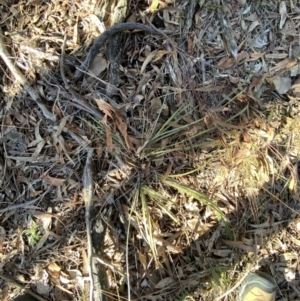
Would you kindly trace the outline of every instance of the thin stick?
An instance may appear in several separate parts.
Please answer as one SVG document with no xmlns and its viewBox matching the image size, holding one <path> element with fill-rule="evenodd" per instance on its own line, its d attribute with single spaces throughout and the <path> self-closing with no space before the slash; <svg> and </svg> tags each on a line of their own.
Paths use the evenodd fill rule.
<svg viewBox="0 0 300 301">
<path fill-rule="evenodd" d="M 88 147 L 86 162 L 84 170 L 83 179 L 83 197 L 85 204 L 85 219 L 87 235 L 87 239 L 88 245 L 87 249 L 88 253 L 88 261 L 89 263 L 88 268 L 90 279 L 90 301 L 93 301 L 94 286 L 92 266 L 92 257 L 93 253 L 91 233 L 92 233 L 91 228 L 91 213 L 92 207 L 93 181 L 92 176 L 91 163 L 93 155 L 93 149 Z"/>
</svg>

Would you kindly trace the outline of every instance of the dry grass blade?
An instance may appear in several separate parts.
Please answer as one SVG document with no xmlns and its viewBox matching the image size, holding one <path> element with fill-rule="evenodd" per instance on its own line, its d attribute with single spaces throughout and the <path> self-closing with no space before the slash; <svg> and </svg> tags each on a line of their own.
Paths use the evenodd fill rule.
<svg viewBox="0 0 300 301">
<path fill-rule="evenodd" d="M 168 209 L 166 205 L 163 204 L 163 202 L 167 203 L 169 207 L 172 203 L 172 201 L 150 187 L 145 185 L 141 187 L 141 190 L 146 194 L 156 203 L 159 208 L 161 208 L 162 212 L 166 214 L 177 224 L 179 223 L 179 221 L 177 217 Z M 173 206 L 177 205 L 174 202 Z"/>
<path fill-rule="evenodd" d="M 144 190 L 140 190 L 140 196 L 142 208 L 142 219 L 144 231 L 144 236 L 145 240 L 148 244 L 152 252 L 153 257 L 156 263 L 159 264 L 157 253 L 156 246 L 153 235 L 153 228 L 152 224 L 153 224 L 149 210 L 146 198 L 146 196 L 143 191 Z"/>
</svg>

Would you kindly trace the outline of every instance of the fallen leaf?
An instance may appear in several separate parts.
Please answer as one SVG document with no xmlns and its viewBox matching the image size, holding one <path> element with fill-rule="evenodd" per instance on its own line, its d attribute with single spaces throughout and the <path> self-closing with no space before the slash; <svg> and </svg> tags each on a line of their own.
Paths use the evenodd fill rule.
<svg viewBox="0 0 300 301">
<path fill-rule="evenodd" d="M 172 53 L 172 51 L 162 50 L 158 50 L 160 51 L 157 51 L 155 56 L 153 60 L 151 61 L 154 62 L 155 62 L 161 59 L 164 55 Z"/>
<path fill-rule="evenodd" d="M 153 115 L 157 115 L 157 114 L 161 108 L 162 104 L 161 99 L 157 98 L 153 98 L 151 101 L 151 103 L 149 109 L 149 113 L 150 117 L 155 116 Z"/>
<path fill-rule="evenodd" d="M 55 178 L 48 175 L 46 175 L 43 179 L 44 184 L 52 186 L 59 186 L 63 185 L 63 184 L 65 181 L 65 179 Z"/>
<path fill-rule="evenodd" d="M 102 99 L 96 98 L 95 100 L 100 110 L 102 110 L 106 115 L 110 117 L 115 124 L 118 130 L 119 130 L 123 137 L 128 148 L 134 150 L 134 148 L 129 138 L 127 131 L 127 125 L 122 116 L 116 109 Z M 102 121 L 103 123 L 103 118 Z"/>
<path fill-rule="evenodd" d="M 246 62 L 258 60 L 259 59 L 265 55 L 265 52 L 259 53 L 261 52 L 255 52 L 251 54 L 249 59 L 246 60 Z"/>
<path fill-rule="evenodd" d="M 287 77 L 278 77 L 273 80 L 274 86 L 276 90 L 279 94 L 284 94 L 288 92 L 290 90 L 291 86 L 291 78 Z"/>
<path fill-rule="evenodd" d="M 285 1 L 281 1 L 279 7 L 279 12 L 281 17 L 279 27 L 279 29 L 282 29 L 284 25 L 286 20 L 287 14 L 286 4 Z"/>
<path fill-rule="evenodd" d="M 107 151 L 108 153 L 112 153 L 113 148 L 112 137 L 111 129 L 107 123 L 107 115 L 106 115 L 102 118 L 101 122 L 105 128 L 106 130 L 106 141 Z"/>
<path fill-rule="evenodd" d="M 163 279 L 158 282 L 155 286 L 155 288 L 156 288 L 160 289 L 165 288 L 170 284 L 174 282 L 172 278 L 171 277 L 167 277 Z"/>
<path fill-rule="evenodd" d="M 143 63 L 143 64 L 140 71 L 141 75 L 144 72 L 147 66 L 152 60 L 156 55 L 157 51 L 158 50 L 156 50 L 152 52 L 148 55 L 147 56 L 144 62 Z"/>
<path fill-rule="evenodd" d="M 229 68 L 235 65 L 243 59 L 247 57 L 248 55 L 249 54 L 245 51 L 241 51 L 243 52 L 238 53 L 236 57 L 236 59 L 228 56 L 223 58 L 218 62 L 217 66 L 224 69 Z"/>
<path fill-rule="evenodd" d="M 275 65 L 275 66 L 270 69 L 270 74 L 272 74 L 278 72 L 282 70 L 291 70 L 289 69 L 298 64 L 297 63 L 295 60 L 291 60 L 290 58 L 287 58 L 283 60 Z"/>
<path fill-rule="evenodd" d="M 51 262 L 53 263 L 50 263 L 47 267 L 48 272 L 51 277 L 51 280 L 55 282 L 53 283 L 59 284 L 60 282 L 60 275 L 61 267 L 55 262 Z"/>
<path fill-rule="evenodd" d="M 95 98 L 96 104 L 97 104 L 99 109 L 105 113 L 103 114 L 110 116 L 108 117 L 113 118 L 112 114 L 113 114 L 114 110 L 115 111 L 113 107 L 102 99 L 100 98 Z"/>
<path fill-rule="evenodd" d="M 147 256 L 143 254 L 140 252 L 137 254 L 139 255 L 139 259 L 140 261 L 143 266 L 144 270 L 147 270 Z"/>
<path fill-rule="evenodd" d="M 97 56 L 94 60 L 92 64 L 89 68 L 89 72 L 90 72 L 95 76 L 97 77 L 98 76 L 107 68 L 108 64 L 106 58 L 105 60 L 103 56 Z M 94 78 L 91 77 L 87 79 L 90 81 Z"/>
</svg>

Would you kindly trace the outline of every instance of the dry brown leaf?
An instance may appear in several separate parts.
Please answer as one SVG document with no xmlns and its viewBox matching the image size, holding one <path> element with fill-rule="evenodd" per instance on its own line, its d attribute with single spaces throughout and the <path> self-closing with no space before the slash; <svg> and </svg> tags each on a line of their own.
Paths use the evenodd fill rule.
<svg viewBox="0 0 300 301">
<path fill-rule="evenodd" d="M 60 186 L 64 184 L 65 180 L 66 179 L 55 178 L 48 175 L 46 175 L 43 179 L 44 184 L 52 186 Z"/>
<path fill-rule="evenodd" d="M 208 224 L 202 224 L 199 220 L 198 218 L 194 218 L 187 221 L 187 226 L 188 228 L 191 232 L 201 234 L 206 232 L 212 227 Z"/>
<path fill-rule="evenodd" d="M 248 33 L 251 33 L 256 27 L 261 25 L 261 22 L 257 20 L 253 22 L 252 22 L 248 30 Z"/>
<path fill-rule="evenodd" d="M 288 53 L 284 53 L 285 52 L 281 53 L 274 53 L 266 54 L 265 57 L 267 59 L 283 59 L 287 57 L 288 57 Z"/>
<path fill-rule="evenodd" d="M 254 61 L 259 59 L 265 55 L 265 52 L 255 52 L 250 55 L 250 58 L 247 59 L 246 62 Z"/>
<path fill-rule="evenodd" d="M 106 115 L 102 118 L 101 122 L 104 126 L 106 130 L 106 144 L 108 153 L 112 153 L 113 149 L 112 135 L 110 126 L 107 123 L 107 115 Z"/>
<path fill-rule="evenodd" d="M 262 76 L 258 76 L 260 77 L 255 78 L 251 84 L 250 84 L 248 89 L 247 96 L 248 96 L 252 99 L 257 101 L 254 95 L 253 94 L 252 90 L 259 85 L 264 81 L 264 77 Z"/>
<path fill-rule="evenodd" d="M 243 52 L 238 53 L 236 59 L 228 56 L 225 57 L 220 60 L 217 65 L 219 68 L 223 68 L 224 69 L 232 67 L 242 60 L 248 57 L 248 53 L 245 51 L 241 51 Z"/>
<path fill-rule="evenodd" d="M 173 164 L 173 163 L 172 161 L 170 165 L 169 163 L 166 171 L 162 177 L 161 180 L 163 182 L 167 179 L 170 174 L 172 170 Z"/>
<path fill-rule="evenodd" d="M 57 218 L 55 226 L 55 233 L 58 235 L 62 235 L 62 223 L 59 218 L 58 220 Z"/>
<path fill-rule="evenodd" d="M 117 113 L 115 116 L 116 118 L 116 125 L 118 129 L 121 133 L 125 141 L 126 145 L 129 148 L 127 149 L 135 150 L 131 142 L 127 133 L 127 125 L 125 121 L 124 121 L 122 116 Z"/>
<path fill-rule="evenodd" d="M 256 13 L 254 13 L 248 16 L 243 18 L 245 20 L 253 22 L 258 20 L 258 17 Z"/>
<path fill-rule="evenodd" d="M 193 40 L 189 38 L 187 41 L 188 47 L 188 51 L 187 49 L 188 54 L 191 54 L 193 50 L 194 45 Z"/>
<path fill-rule="evenodd" d="M 102 99 L 98 99 L 96 98 L 95 100 L 100 110 L 102 110 L 105 114 L 109 116 L 115 124 L 118 130 L 119 130 L 123 137 L 128 148 L 134 150 L 134 148 L 131 142 L 127 133 L 127 125 L 120 113 L 116 110 L 110 105 L 103 100 Z"/>
<path fill-rule="evenodd" d="M 49 274 L 52 281 L 57 284 L 60 284 L 60 274 L 61 268 L 56 262 L 52 262 L 47 266 L 47 270 Z"/>
<path fill-rule="evenodd" d="M 156 54 L 152 61 L 153 63 L 161 59 L 164 55 L 169 54 L 173 53 L 171 52 L 173 51 L 163 50 L 158 50 Z"/>
<path fill-rule="evenodd" d="M 147 66 L 152 60 L 156 55 L 157 54 L 157 50 L 155 50 L 148 55 L 147 56 L 144 62 L 143 63 L 143 64 L 140 71 L 141 75 L 144 72 Z"/>
<path fill-rule="evenodd" d="M 229 257 L 233 252 L 232 250 L 228 249 L 219 249 L 221 250 L 212 249 L 211 252 L 215 255 L 221 257 Z"/>
<path fill-rule="evenodd" d="M 32 155 L 33 158 L 37 158 L 42 150 L 44 146 L 46 143 L 46 141 L 42 140 L 44 141 L 40 141 L 37 145 L 33 154 Z"/>
<path fill-rule="evenodd" d="M 144 270 L 147 270 L 147 256 L 143 254 L 140 252 L 138 253 L 139 257 L 139 260 L 143 266 Z"/>
<path fill-rule="evenodd" d="M 288 58 L 278 63 L 273 67 L 270 69 L 270 73 L 273 74 L 280 71 L 284 70 L 288 70 L 292 68 L 293 66 L 297 65 L 297 62 L 294 60 L 292 60 Z"/>
<path fill-rule="evenodd" d="M 113 115 L 112 115 L 115 110 L 113 107 L 102 99 L 98 98 L 95 98 L 95 100 L 97 104 L 99 109 L 104 112 L 104 114 L 109 116 L 109 117 L 113 119 Z"/>
</svg>

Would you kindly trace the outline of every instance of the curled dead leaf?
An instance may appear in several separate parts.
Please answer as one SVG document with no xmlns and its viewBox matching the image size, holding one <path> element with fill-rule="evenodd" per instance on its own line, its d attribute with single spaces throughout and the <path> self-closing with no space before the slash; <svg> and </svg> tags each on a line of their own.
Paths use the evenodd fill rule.
<svg viewBox="0 0 300 301">
<path fill-rule="evenodd" d="M 134 150 L 134 148 L 129 138 L 127 131 L 127 125 L 122 115 L 113 107 L 102 99 L 96 98 L 95 100 L 100 110 L 104 112 L 108 117 L 110 117 L 115 124 L 118 130 L 119 130 L 123 137 L 128 148 L 129 149 Z"/>
</svg>

